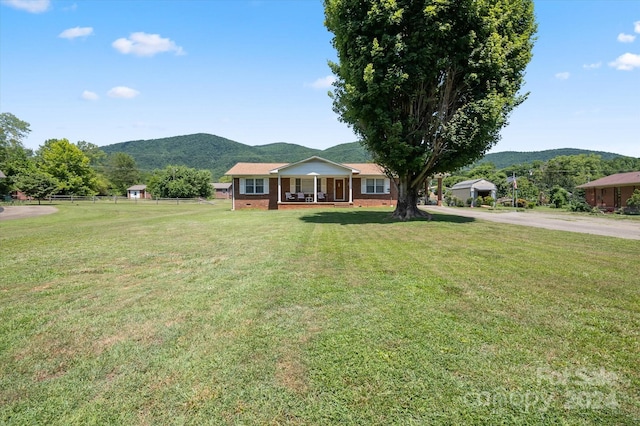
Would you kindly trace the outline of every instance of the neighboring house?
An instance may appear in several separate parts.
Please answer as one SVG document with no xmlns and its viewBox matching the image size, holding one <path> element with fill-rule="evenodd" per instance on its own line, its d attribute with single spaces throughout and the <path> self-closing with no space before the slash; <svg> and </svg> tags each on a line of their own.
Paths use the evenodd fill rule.
<svg viewBox="0 0 640 426">
<path fill-rule="evenodd" d="M 145 185 L 136 185 L 129 187 L 127 190 L 127 197 L 130 199 L 151 199 L 152 197 L 150 193 L 148 193 L 146 189 L 148 187 Z"/>
<path fill-rule="evenodd" d="M 214 195 L 216 199 L 230 199 L 232 194 L 231 195 L 231 191 L 232 183 L 212 183 L 212 184 L 214 191 Z"/>
<path fill-rule="evenodd" d="M 280 209 L 323 206 L 393 206 L 397 200 L 397 188 L 378 165 L 371 163 L 341 164 L 315 156 L 298 162 L 290 163 L 238 163 L 225 174 L 232 177 L 232 193 L 233 209 L 251 208 L 270 209 Z"/>
<path fill-rule="evenodd" d="M 635 189 L 640 189 L 640 171 L 620 173 L 601 178 L 576 187 L 580 189 L 584 189 L 586 202 L 593 207 L 597 207 L 604 210 L 612 211 L 626 206 L 626 201 L 632 196 Z"/>
<path fill-rule="evenodd" d="M 497 186 L 491 182 L 484 179 L 474 179 L 460 182 L 451 187 L 451 192 L 453 196 L 465 202 L 470 198 L 474 200 L 474 204 L 477 197 L 485 197 L 489 196 L 496 200 Z"/>
</svg>

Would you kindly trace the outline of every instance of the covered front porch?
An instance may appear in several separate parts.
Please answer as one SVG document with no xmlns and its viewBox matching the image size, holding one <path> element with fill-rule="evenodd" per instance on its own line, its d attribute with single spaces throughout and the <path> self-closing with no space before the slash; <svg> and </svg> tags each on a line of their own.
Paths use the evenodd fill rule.
<svg viewBox="0 0 640 426">
<path fill-rule="evenodd" d="M 303 205 L 321 205 L 325 206 L 336 205 L 353 205 L 353 174 L 359 171 L 341 165 L 324 160 L 312 159 L 305 161 L 288 165 L 271 171 L 271 173 L 277 173 L 278 198 L 277 200 L 278 206 L 285 206 L 290 205 L 296 207 Z"/>
</svg>

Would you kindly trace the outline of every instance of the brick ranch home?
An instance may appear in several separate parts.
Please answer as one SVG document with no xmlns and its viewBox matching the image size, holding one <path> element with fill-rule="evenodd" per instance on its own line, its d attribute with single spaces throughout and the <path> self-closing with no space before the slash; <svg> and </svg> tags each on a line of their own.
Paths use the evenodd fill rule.
<svg viewBox="0 0 640 426">
<path fill-rule="evenodd" d="M 232 199 L 233 209 L 253 208 L 269 210 L 314 207 L 341 206 L 349 207 L 357 206 L 394 206 L 397 199 L 397 188 L 378 165 L 371 163 L 357 163 L 341 164 L 315 156 L 298 162 L 290 163 L 254 163 L 240 162 L 225 173 L 232 178 Z"/>
<path fill-rule="evenodd" d="M 590 206 L 599 208 L 603 210 L 612 211 L 619 209 L 626 206 L 626 201 L 632 196 L 635 189 L 640 189 L 640 171 L 620 173 L 604 177 L 576 187 L 585 190 L 585 199 Z"/>
</svg>

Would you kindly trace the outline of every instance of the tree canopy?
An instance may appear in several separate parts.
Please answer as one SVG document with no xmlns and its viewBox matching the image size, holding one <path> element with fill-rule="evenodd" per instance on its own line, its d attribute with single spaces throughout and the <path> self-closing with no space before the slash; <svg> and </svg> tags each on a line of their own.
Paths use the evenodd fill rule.
<svg viewBox="0 0 640 426">
<path fill-rule="evenodd" d="M 62 194 L 87 195 L 94 195 L 98 185 L 96 172 L 90 167 L 90 160 L 77 146 L 72 144 L 66 139 L 52 139 L 46 141 L 44 145 L 38 150 L 38 157 L 37 162 L 40 170 L 47 173 L 55 178 L 59 184 L 58 192 Z"/>
<path fill-rule="evenodd" d="M 326 27 L 334 34 L 333 43 L 340 63 L 329 63 L 337 78 L 333 90 L 334 109 L 346 123 L 350 124 L 378 163 L 398 179 L 399 198 L 394 217 L 408 219 L 423 214 L 417 208 L 417 192 L 427 177 L 440 172 L 448 172 L 472 163 L 483 155 L 498 141 L 501 128 L 506 125 L 509 113 L 526 98 L 519 94 L 526 66 L 530 60 L 536 28 L 532 0 L 324 0 Z"/>
<path fill-rule="evenodd" d="M 157 170 L 151 178 L 148 186 L 151 193 L 156 197 L 169 198 L 191 198 L 200 197 L 207 198 L 212 195 L 211 174 L 208 170 L 198 170 L 182 166 L 168 166 L 163 170 Z"/>
</svg>

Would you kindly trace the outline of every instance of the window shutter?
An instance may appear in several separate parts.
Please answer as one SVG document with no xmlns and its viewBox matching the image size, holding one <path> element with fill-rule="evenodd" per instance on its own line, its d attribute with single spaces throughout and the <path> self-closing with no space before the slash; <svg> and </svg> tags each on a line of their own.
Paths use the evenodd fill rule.
<svg viewBox="0 0 640 426">
<path fill-rule="evenodd" d="M 264 188 L 263 192 L 264 194 L 268 194 L 269 192 L 269 180 L 271 180 L 267 177 L 268 178 L 263 178 Z"/>
<path fill-rule="evenodd" d="M 239 179 L 240 183 L 240 194 L 245 194 L 245 187 L 246 181 L 245 183 L 245 178 L 241 178 Z"/>
<path fill-rule="evenodd" d="M 386 178 L 385 181 L 384 185 L 385 189 L 385 193 L 390 193 L 390 179 Z"/>
<path fill-rule="evenodd" d="M 361 192 L 362 194 L 366 194 L 367 192 L 366 184 L 366 180 L 365 178 L 361 178 Z"/>
</svg>

